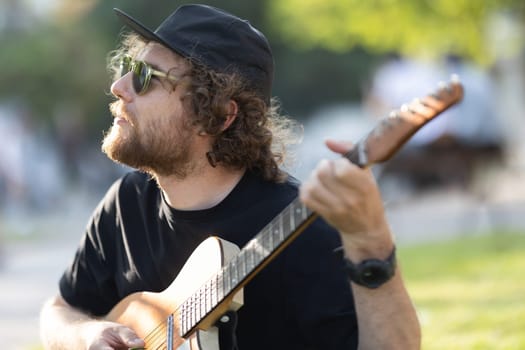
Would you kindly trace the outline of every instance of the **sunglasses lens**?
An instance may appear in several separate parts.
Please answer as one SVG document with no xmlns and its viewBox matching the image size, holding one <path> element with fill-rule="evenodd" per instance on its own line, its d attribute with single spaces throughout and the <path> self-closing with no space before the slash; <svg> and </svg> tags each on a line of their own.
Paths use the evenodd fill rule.
<svg viewBox="0 0 525 350">
<path fill-rule="evenodd" d="M 150 77 L 149 76 L 149 70 L 146 64 L 138 60 L 134 68 L 133 81 L 133 86 L 137 94 L 141 94 L 145 92 L 148 86 Z"/>
<path fill-rule="evenodd" d="M 119 71 L 120 77 L 121 77 L 128 73 L 130 71 L 131 67 L 131 57 L 125 56 L 120 61 L 120 68 L 119 66 L 120 72 Z"/>
</svg>

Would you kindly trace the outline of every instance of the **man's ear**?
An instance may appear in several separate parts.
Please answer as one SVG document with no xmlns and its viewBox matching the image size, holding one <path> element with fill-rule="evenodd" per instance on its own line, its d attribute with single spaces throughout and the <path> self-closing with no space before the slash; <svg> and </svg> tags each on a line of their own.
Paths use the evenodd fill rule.
<svg viewBox="0 0 525 350">
<path fill-rule="evenodd" d="M 236 101 L 230 99 L 227 106 L 227 112 L 226 119 L 221 130 L 222 131 L 223 131 L 229 128 L 232 123 L 233 123 L 237 116 L 238 110 L 238 106 L 236 102 Z"/>
</svg>

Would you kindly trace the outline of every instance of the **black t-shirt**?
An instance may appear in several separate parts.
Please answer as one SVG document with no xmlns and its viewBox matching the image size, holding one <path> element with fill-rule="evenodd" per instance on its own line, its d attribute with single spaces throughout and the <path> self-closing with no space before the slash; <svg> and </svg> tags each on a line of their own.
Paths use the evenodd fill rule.
<svg viewBox="0 0 525 350">
<path fill-rule="evenodd" d="M 212 234 L 242 247 L 251 239 L 298 195 L 297 183 L 292 180 L 280 184 L 266 181 L 248 171 L 229 195 L 219 204 L 209 209 L 192 211 L 175 210 L 167 204 L 156 182 L 143 173 L 132 172 L 120 179 L 112 186 L 94 212 L 73 261 L 60 280 L 60 293 L 68 303 L 94 315 L 103 316 L 124 297 L 136 291 L 162 291 L 170 285 L 193 250 L 205 239 Z M 251 280 L 244 288 L 244 304 L 238 311 L 237 337 L 240 350 L 275 349 L 350 349 L 357 347 L 357 324 L 350 284 L 342 268 L 342 261 L 332 251 L 341 244 L 338 233 L 321 219 L 317 219 L 274 260 Z"/>
</svg>

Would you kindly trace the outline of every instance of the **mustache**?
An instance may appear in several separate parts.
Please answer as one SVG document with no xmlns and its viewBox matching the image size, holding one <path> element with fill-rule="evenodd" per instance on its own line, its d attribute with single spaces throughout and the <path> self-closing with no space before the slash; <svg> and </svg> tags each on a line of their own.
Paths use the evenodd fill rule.
<svg viewBox="0 0 525 350">
<path fill-rule="evenodd" d="M 133 113 L 129 111 L 129 110 L 122 101 L 118 100 L 117 101 L 111 102 L 109 105 L 109 109 L 112 115 L 115 117 L 123 118 L 124 119 L 134 126 L 134 118 L 135 120 Z"/>
</svg>

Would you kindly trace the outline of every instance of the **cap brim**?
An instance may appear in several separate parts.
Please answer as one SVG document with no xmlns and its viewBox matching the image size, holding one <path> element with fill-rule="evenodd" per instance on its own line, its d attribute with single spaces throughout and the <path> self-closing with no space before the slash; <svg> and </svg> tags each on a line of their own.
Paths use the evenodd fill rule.
<svg viewBox="0 0 525 350">
<path fill-rule="evenodd" d="M 158 42 L 171 49 L 174 50 L 171 46 L 149 29 L 137 20 L 132 17 L 121 10 L 115 7 L 113 10 L 123 23 L 132 30 L 144 38 L 149 41 L 153 41 Z M 178 52 L 177 50 L 174 51 Z"/>
<path fill-rule="evenodd" d="M 158 40 L 159 38 L 149 29 L 129 15 L 117 8 L 114 8 L 113 10 L 123 23 L 138 34 L 149 40 Z"/>
</svg>

